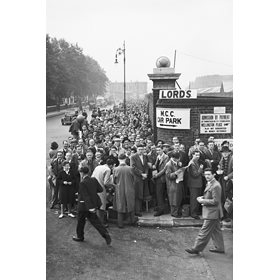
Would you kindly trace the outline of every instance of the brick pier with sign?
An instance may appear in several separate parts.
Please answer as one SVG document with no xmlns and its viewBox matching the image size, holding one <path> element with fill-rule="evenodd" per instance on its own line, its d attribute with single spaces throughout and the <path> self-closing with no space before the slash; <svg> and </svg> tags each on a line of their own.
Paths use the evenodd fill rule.
<svg viewBox="0 0 280 280">
<path fill-rule="evenodd" d="M 215 137 L 217 144 L 221 144 L 221 141 L 225 139 L 230 140 L 232 146 L 233 126 L 233 101 L 232 97 L 205 97 L 199 96 L 196 89 L 188 89 L 184 90 L 180 89 L 176 83 L 181 74 L 175 72 L 175 68 L 169 68 L 170 62 L 166 64 L 167 57 L 157 59 L 157 68 L 153 68 L 153 74 L 148 74 L 148 76 L 153 82 L 153 91 L 149 96 L 149 114 L 154 130 L 154 141 L 161 140 L 171 143 L 172 136 L 178 136 L 182 143 L 188 147 L 193 144 L 195 139 L 199 138 L 206 142 L 210 135 Z"/>
</svg>

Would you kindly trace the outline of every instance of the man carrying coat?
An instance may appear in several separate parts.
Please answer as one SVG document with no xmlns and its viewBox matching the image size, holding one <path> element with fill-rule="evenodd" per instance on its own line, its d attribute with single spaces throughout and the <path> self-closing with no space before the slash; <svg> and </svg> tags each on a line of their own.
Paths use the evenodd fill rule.
<svg viewBox="0 0 280 280">
<path fill-rule="evenodd" d="M 180 154 L 172 151 L 170 155 L 171 157 L 170 161 L 166 164 L 165 172 L 166 178 L 167 192 L 170 206 L 171 210 L 171 216 L 178 218 L 181 217 L 181 204 L 183 197 L 183 190 L 184 186 L 183 184 L 183 180 L 178 181 L 178 177 L 182 170 L 180 166 L 179 167 L 180 158 Z"/>
<path fill-rule="evenodd" d="M 211 237 L 214 244 L 214 248 L 208 250 L 211 252 L 218 253 L 224 253 L 224 242 L 222 233 L 220 225 L 220 219 L 222 218 L 223 214 L 221 203 L 221 186 L 219 182 L 215 178 L 212 169 L 206 167 L 204 173 L 207 183 L 206 187 L 204 191 L 204 195 L 197 198 L 198 202 L 203 206 L 202 210 L 204 222 L 202 227 L 196 239 L 194 246 L 191 248 L 187 248 L 186 251 L 191 254 L 198 254 L 206 247 Z"/>
<path fill-rule="evenodd" d="M 101 201 L 97 193 L 104 191 L 98 182 L 97 179 L 89 177 L 89 168 L 86 166 L 80 168 L 80 172 L 82 181 L 80 182 L 78 196 L 78 222 L 76 230 L 77 236 L 73 236 L 73 240 L 80 242 L 84 241 L 84 229 L 86 221 L 86 218 L 96 229 L 105 240 L 108 246 L 111 244 L 111 238 L 107 230 L 103 225 L 96 214 L 97 210 L 101 205 Z"/>
</svg>

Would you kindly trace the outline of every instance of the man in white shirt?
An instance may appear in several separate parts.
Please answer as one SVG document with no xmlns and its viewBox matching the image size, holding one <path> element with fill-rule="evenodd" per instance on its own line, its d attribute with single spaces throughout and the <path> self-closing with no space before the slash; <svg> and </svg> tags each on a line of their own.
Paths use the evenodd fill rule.
<svg viewBox="0 0 280 280">
<path fill-rule="evenodd" d="M 102 204 L 100 208 L 97 212 L 97 214 L 101 221 L 105 227 L 108 227 L 107 220 L 106 203 L 107 205 L 106 194 L 106 187 L 108 187 L 113 184 L 111 174 L 111 170 L 113 169 L 114 163 L 112 159 L 107 159 L 106 164 L 97 166 L 94 170 L 91 177 L 95 177 L 103 189 L 103 192 L 99 193 L 98 194 L 101 200 Z"/>
</svg>

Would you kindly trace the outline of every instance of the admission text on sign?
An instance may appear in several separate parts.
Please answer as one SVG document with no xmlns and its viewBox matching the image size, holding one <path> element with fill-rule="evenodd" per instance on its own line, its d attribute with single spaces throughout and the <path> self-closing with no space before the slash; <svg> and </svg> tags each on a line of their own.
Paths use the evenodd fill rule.
<svg viewBox="0 0 280 280">
<path fill-rule="evenodd" d="M 231 133 L 231 114 L 201 114 L 200 117 L 200 133 L 203 134 L 217 134 L 221 133 L 222 134 L 227 133 Z"/>
</svg>

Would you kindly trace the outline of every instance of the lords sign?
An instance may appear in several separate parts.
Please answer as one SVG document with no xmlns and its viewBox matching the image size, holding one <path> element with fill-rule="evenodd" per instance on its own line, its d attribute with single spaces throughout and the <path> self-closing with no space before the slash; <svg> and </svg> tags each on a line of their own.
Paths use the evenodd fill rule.
<svg viewBox="0 0 280 280">
<path fill-rule="evenodd" d="M 160 90 L 159 94 L 159 98 L 162 99 L 196 99 L 197 97 L 197 90 L 193 89 L 188 89 L 190 90 Z"/>
</svg>

